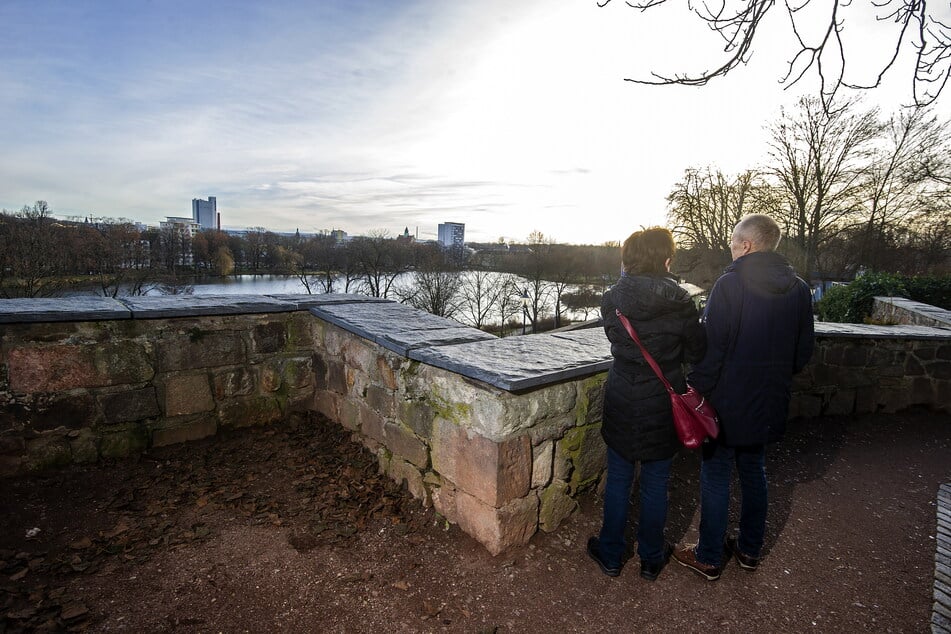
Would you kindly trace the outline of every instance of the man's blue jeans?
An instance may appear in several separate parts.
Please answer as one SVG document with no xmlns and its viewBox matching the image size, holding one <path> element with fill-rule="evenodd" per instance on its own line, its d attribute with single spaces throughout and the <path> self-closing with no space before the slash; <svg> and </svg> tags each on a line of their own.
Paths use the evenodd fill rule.
<svg viewBox="0 0 951 634">
<path fill-rule="evenodd" d="M 638 555 L 643 561 L 654 563 L 664 560 L 665 550 L 664 530 L 666 522 L 668 498 L 668 485 L 672 459 L 652 461 L 641 461 L 639 482 L 640 502 L 640 514 L 637 533 Z M 635 475 L 636 465 L 627 461 L 609 447 L 607 451 L 608 459 L 607 477 L 604 498 L 604 517 L 599 539 L 599 554 L 606 565 L 619 567 L 623 562 L 625 547 L 624 535 L 627 523 L 631 491 Z"/>
<path fill-rule="evenodd" d="M 700 537 L 696 552 L 696 559 L 703 564 L 721 566 L 727 528 L 730 499 L 730 489 L 734 463 L 738 472 L 742 495 L 738 542 L 739 550 L 750 557 L 759 558 L 764 543 L 768 500 L 765 470 L 765 445 L 732 448 L 713 443 L 703 447 L 703 457 L 701 469 L 701 508 Z"/>
</svg>

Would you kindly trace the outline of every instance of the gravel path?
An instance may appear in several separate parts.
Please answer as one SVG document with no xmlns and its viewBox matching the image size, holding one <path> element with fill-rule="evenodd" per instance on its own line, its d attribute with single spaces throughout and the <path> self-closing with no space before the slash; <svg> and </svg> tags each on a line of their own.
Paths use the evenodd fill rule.
<svg viewBox="0 0 951 634">
<path fill-rule="evenodd" d="M 0 631 L 282 632 L 700 632 L 922 632 L 930 628 L 936 542 L 936 498 L 939 485 L 951 481 L 951 415 L 916 411 L 906 413 L 793 422 L 788 439 L 768 453 L 771 500 L 766 557 L 757 572 L 748 573 L 731 564 L 719 582 L 710 583 L 673 564 L 653 584 L 639 578 L 636 558 L 614 579 L 604 576 L 584 553 L 585 540 L 599 528 L 600 499 L 592 492 L 582 496 L 579 512 L 553 534 L 537 534 L 529 545 L 493 557 L 469 537 L 411 499 L 377 472 L 372 457 L 335 425 L 319 419 L 295 420 L 280 428 L 243 430 L 210 440 L 156 450 L 139 459 L 1 482 L 0 494 Z M 675 463 L 668 534 L 673 541 L 696 539 L 697 455 L 685 454 Z"/>
</svg>

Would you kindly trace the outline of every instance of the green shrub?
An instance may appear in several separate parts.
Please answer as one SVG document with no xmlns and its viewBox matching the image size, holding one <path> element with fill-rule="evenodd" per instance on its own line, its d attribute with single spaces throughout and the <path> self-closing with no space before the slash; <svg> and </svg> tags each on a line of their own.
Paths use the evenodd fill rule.
<svg viewBox="0 0 951 634">
<path fill-rule="evenodd" d="M 847 285 L 834 287 L 826 292 L 816 305 L 820 319 L 827 322 L 862 323 L 871 315 L 875 296 L 902 297 L 912 299 L 906 286 L 907 278 L 893 274 L 868 272 Z"/>
<path fill-rule="evenodd" d="M 938 307 L 947 310 L 951 310 L 951 276 L 940 277 L 931 275 L 932 276 L 918 276 L 906 278 L 905 283 L 910 299 Z"/>
</svg>

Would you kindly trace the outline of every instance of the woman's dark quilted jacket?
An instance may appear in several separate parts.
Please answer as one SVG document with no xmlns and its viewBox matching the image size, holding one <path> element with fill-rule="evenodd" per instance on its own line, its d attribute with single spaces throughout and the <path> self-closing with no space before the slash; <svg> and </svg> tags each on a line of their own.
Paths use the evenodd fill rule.
<svg viewBox="0 0 951 634">
<path fill-rule="evenodd" d="M 623 274 L 616 284 L 606 291 L 602 299 L 601 314 L 614 359 L 605 387 L 602 434 L 606 444 L 629 461 L 666 459 L 674 455 L 680 446 L 673 424 L 668 393 L 620 322 L 615 313 L 616 308 L 629 319 L 643 343 L 660 366 L 675 389 L 682 392 L 686 389 L 683 362 L 695 363 L 703 357 L 706 341 L 697 310 L 688 293 L 670 276 L 634 276 Z"/>
</svg>

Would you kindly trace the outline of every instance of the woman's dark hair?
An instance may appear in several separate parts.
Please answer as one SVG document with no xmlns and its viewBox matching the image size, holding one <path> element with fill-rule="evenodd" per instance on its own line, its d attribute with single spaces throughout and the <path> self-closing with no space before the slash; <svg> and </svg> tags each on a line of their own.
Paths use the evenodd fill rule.
<svg viewBox="0 0 951 634">
<path fill-rule="evenodd" d="M 665 228 L 655 227 L 635 232 L 628 237 L 622 246 L 622 265 L 625 273 L 646 275 L 667 273 L 666 261 L 674 256 L 675 246 L 671 232 Z"/>
</svg>

